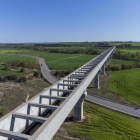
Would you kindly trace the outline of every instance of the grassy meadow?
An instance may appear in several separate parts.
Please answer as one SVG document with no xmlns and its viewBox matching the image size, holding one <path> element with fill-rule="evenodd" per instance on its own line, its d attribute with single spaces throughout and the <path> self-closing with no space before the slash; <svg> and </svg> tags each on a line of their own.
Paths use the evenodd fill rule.
<svg viewBox="0 0 140 140">
<path fill-rule="evenodd" d="M 140 105 L 140 68 L 136 69 L 125 70 L 112 72 L 111 71 L 112 77 L 112 79 L 110 81 L 108 86 L 109 88 L 110 89 L 114 91 L 126 99 L 130 101 L 134 102 L 138 105 Z"/>
<path fill-rule="evenodd" d="M 50 69 L 57 70 L 63 70 L 72 69 L 76 67 L 79 67 L 83 65 L 87 62 L 96 57 L 98 55 L 94 55 L 76 54 L 71 54 L 55 53 L 51 53 L 39 51 L 29 51 L 31 50 L 24 51 L 16 50 L 12 50 L 8 49 L 10 50 L 2 50 L 0 51 L 4 53 L 11 52 L 16 53 L 20 55 L 29 55 L 43 57 Z M 0 55 L 0 60 L 1 62 L 5 62 L 16 59 L 20 59 L 22 61 L 27 60 L 31 62 L 36 62 L 37 64 L 37 60 L 34 58 L 21 56 L 11 55 Z M 111 65 L 122 64 L 127 64 L 134 63 L 134 61 L 121 60 L 117 59 L 112 59 L 111 64 Z M 101 52 L 103 52 L 107 49 L 97 49 Z"/>
<path fill-rule="evenodd" d="M 128 52 L 133 53 L 140 52 L 140 49 L 138 48 L 134 48 L 130 49 L 126 48 L 127 49 L 121 49 L 117 48 L 117 50 Z"/>
<path fill-rule="evenodd" d="M 108 42 L 109 45 L 118 45 L 127 44 L 131 44 L 133 46 L 140 46 L 140 42 L 125 42 L 127 43 L 123 42 Z"/>
<path fill-rule="evenodd" d="M 5 62 L 17 59 L 21 59 L 19 60 L 22 61 L 28 60 L 29 62 L 38 63 L 38 60 L 34 58 L 30 57 L 20 56 L 12 55 L 8 55 L 0 54 L 0 62 Z"/>
<path fill-rule="evenodd" d="M 84 122 L 74 122 L 64 123 L 62 127 L 66 128 L 70 136 L 82 139 L 85 138 L 85 140 L 87 139 L 100 140 L 139 140 L 140 138 L 140 131 L 139 133 L 140 127 L 140 120 L 136 118 L 120 113 L 116 111 L 111 110 L 97 105 L 86 102 L 84 102 L 84 116 L 86 116 L 86 120 L 85 118 Z"/>
<path fill-rule="evenodd" d="M 122 64 L 120 65 L 125 64 L 129 64 L 136 63 L 136 61 L 131 61 L 125 60 L 115 59 L 111 59 L 111 65 Z"/>
<path fill-rule="evenodd" d="M 26 76 L 27 74 L 28 73 L 22 72 L 10 71 L 2 70 L 6 67 L 2 65 L 0 65 L 0 77 L 6 76 L 9 75 L 16 75 L 20 77 L 22 76 Z"/>
</svg>

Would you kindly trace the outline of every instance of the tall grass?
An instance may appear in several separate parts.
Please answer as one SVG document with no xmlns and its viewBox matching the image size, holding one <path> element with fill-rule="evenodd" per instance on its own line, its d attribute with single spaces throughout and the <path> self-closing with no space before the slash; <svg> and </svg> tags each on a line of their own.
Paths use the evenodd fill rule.
<svg viewBox="0 0 140 140">
<path fill-rule="evenodd" d="M 95 140 L 140 140 L 140 120 L 136 118 L 131 117 L 109 109 L 93 104 L 85 102 L 84 105 L 84 114 L 86 117 L 85 121 L 80 123 L 75 122 L 69 123 L 64 123 L 64 127 L 67 129 L 71 136 L 76 137 L 83 137 Z"/>
<path fill-rule="evenodd" d="M 133 69 L 129 70 L 124 70 L 115 72 L 111 72 L 112 76 L 113 76 L 109 83 L 108 88 L 116 92 L 123 97 L 130 101 L 134 102 L 139 105 L 140 105 L 140 69 Z"/>
</svg>

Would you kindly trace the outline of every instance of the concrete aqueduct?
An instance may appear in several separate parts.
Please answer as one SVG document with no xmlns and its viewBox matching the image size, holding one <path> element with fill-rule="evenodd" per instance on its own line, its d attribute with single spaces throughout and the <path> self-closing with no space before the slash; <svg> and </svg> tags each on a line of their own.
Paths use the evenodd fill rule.
<svg viewBox="0 0 140 140">
<path fill-rule="evenodd" d="M 86 89 L 90 83 L 93 79 L 94 77 L 95 84 L 94 84 L 96 88 L 99 88 L 99 78 L 100 70 L 104 75 L 105 73 L 105 65 L 109 62 L 112 57 L 113 53 L 115 49 L 115 45 L 100 55 L 90 61 L 70 74 L 48 88 L 46 89 L 30 100 L 26 102 L 0 119 L 0 140 L 10 140 L 14 139 L 19 140 L 51 140 L 72 109 L 74 108 L 75 109 L 74 114 L 76 120 L 81 120 L 83 117 L 83 102 L 86 96 Z M 29 135 L 29 131 L 38 123 L 40 127 L 31 135 Z"/>
</svg>

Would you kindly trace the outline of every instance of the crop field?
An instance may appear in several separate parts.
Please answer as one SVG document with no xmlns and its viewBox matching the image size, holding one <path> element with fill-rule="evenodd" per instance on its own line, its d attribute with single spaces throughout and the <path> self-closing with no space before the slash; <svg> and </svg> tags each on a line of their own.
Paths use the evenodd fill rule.
<svg viewBox="0 0 140 140">
<path fill-rule="evenodd" d="M 2 77 L 8 75 L 16 75 L 20 77 L 22 76 L 26 76 L 28 74 L 24 72 L 19 72 L 11 71 L 7 71 L 3 70 L 5 66 L 1 65 L 0 66 L 0 77 Z"/>
<path fill-rule="evenodd" d="M 133 53 L 140 52 L 140 49 L 136 48 L 132 49 L 121 49 L 117 48 L 117 50 L 128 52 Z"/>
<path fill-rule="evenodd" d="M 12 53 L 25 52 L 29 52 L 31 50 L 23 50 L 11 49 L 0 49 L 0 53 Z"/>
<path fill-rule="evenodd" d="M 75 122 L 65 123 L 61 126 L 63 127 L 67 130 L 70 136 L 82 139 L 83 138 L 98 140 L 139 140 L 140 138 L 140 120 L 137 118 L 132 117 L 106 108 L 99 106 L 98 105 L 85 102 L 84 103 L 84 116 L 86 116 L 86 120 L 85 118 L 84 122 Z"/>
<path fill-rule="evenodd" d="M 92 59 L 96 57 L 98 55 L 93 55 L 77 54 L 68 54 L 56 53 L 52 53 L 36 51 L 29 51 L 27 52 L 18 52 L 19 55 L 29 55 L 43 57 L 50 68 L 54 70 L 66 70 L 72 68 L 77 67 L 77 68 L 81 66 Z M 31 62 L 36 62 L 37 64 L 37 60 L 35 58 L 19 56 L 7 55 L 0 55 L 0 61 L 2 62 L 6 62 L 10 60 L 19 59 L 22 61 L 27 60 L 29 60 Z M 112 59 L 111 63 L 112 65 L 119 64 L 127 64 L 134 63 L 134 61 L 121 60 L 117 59 Z M 103 52 L 107 49 L 98 49 L 102 52 Z"/>
<path fill-rule="evenodd" d="M 21 59 L 19 60 L 23 61 L 27 60 L 31 62 L 37 63 L 37 59 L 30 57 L 19 56 L 13 55 L 8 55 L 0 54 L 0 62 L 5 62 L 17 59 Z"/>
<path fill-rule="evenodd" d="M 140 46 L 140 42 L 132 42 L 134 43 L 129 42 L 131 43 L 127 42 L 128 43 L 122 42 L 109 42 L 108 41 L 109 45 L 118 45 L 127 44 L 131 44 L 133 46 Z"/>
<path fill-rule="evenodd" d="M 132 61 L 124 60 L 115 59 L 111 59 L 111 65 L 122 64 L 129 64 L 136 63 L 136 61 Z"/>
<path fill-rule="evenodd" d="M 87 62 L 96 57 L 98 55 L 79 55 L 79 56 L 71 58 L 59 60 L 60 59 L 53 61 L 51 61 L 47 63 L 50 67 L 51 69 L 58 70 L 63 70 L 70 69 L 76 67 L 78 68 L 79 67 L 83 65 Z"/>
<path fill-rule="evenodd" d="M 108 86 L 109 88 L 110 89 L 114 91 L 126 99 L 137 104 L 138 105 L 140 105 L 140 70 L 139 68 L 137 69 L 125 70 L 113 72 L 111 72 L 112 76 L 112 79 L 110 81 Z"/>
</svg>

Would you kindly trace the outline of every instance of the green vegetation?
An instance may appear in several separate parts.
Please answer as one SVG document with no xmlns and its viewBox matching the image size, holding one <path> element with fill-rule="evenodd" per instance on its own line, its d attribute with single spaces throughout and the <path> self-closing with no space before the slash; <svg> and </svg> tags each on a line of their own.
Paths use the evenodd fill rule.
<svg viewBox="0 0 140 140">
<path fill-rule="evenodd" d="M 126 70 L 114 72 L 111 72 L 112 76 L 113 76 L 109 83 L 108 87 L 110 87 L 108 88 L 114 91 L 126 99 L 139 105 L 140 105 L 140 99 L 139 101 L 140 96 L 140 92 L 139 94 L 140 88 L 140 77 L 139 79 L 140 73 L 140 69 L 133 69 L 129 70 Z"/>
<path fill-rule="evenodd" d="M 122 46 L 126 44 L 131 44 L 131 46 L 140 46 L 140 42 L 108 42 L 109 45 L 122 45 Z"/>
<path fill-rule="evenodd" d="M 37 77 L 41 76 L 40 75 L 40 74 L 37 70 L 35 73 L 34 71 L 34 76 Z"/>
<path fill-rule="evenodd" d="M 37 60 L 35 58 L 29 57 L 20 56 L 12 55 L 8 55 L 0 54 L 0 62 L 6 62 L 14 60 L 18 60 L 19 59 L 21 61 L 26 61 L 26 60 L 32 63 L 32 62 L 37 64 Z"/>
<path fill-rule="evenodd" d="M 24 72 L 10 71 L 2 70 L 6 67 L 4 65 L 0 65 L 0 77 L 2 77 L 8 75 L 16 75 L 20 77 L 22 76 L 26 76 L 28 74 Z"/>
<path fill-rule="evenodd" d="M 78 67 L 77 68 L 81 66 L 97 56 L 98 55 L 80 55 L 82 56 L 72 57 L 67 59 L 59 60 L 60 59 L 53 61 L 51 61 L 47 63 L 51 68 L 51 69 L 56 70 L 64 70 L 73 69 L 74 67 Z"/>
<path fill-rule="evenodd" d="M 133 53 L 140 52 L 140 48 L 131 48 L 127 49 L 129 48 L 123 49 L 117 48 L 117 50 L 127 52 Z"/>
<path fill-rule="evenodd" d="M 111 65 L 115 65 L 119 64 L 123 65 L 121 64 L 131 64 L 137 62 L 135 61 L 122 60 L 116 59 L 111 59 Z"/>
<path fill-rule="evenodd" d="M 11 54 L 16 53 L 14 54 L 21 52 L 29 52 L 31 50 L 25 50 L 13 49 L 2 49 L 1 48 L 0 53 L 13 53 Z"/>
<path fill-rule="evenodd" d="M 140 126 L 140 120 L 124 114 L 105 108 L 97 105 L 85 102 L 84 105 L 84 116 L 86 116 L 86 120 L 85 118 L 84 122 L 76 122 L 64 123 L 62 127 L 66 128 L 70 136 L 75 137 L 77 137 L 81 139 L 83 138 L 87 139 L 102 140 L 139 140 L 140 138 L 140 132 L 139 134 Z"/>
</svg>

